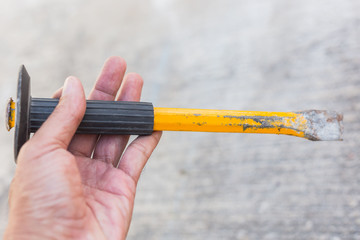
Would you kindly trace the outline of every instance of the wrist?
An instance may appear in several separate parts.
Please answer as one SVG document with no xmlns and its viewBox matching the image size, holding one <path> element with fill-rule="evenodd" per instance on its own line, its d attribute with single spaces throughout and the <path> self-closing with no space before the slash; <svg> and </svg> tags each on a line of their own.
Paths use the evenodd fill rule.
<svg viewBox="0 0 360 240">
<path fill-rule="evenodd" d="M 49 237 L 47 237 L 40 231 L 36 232 L 36 233 L 32 231 L 28 231 L 28 230 L 17 227 L 13 227 L 9 224 L 5 231 L 3 240 L 19 240 L 26 239 L 33 240 L 37 239 L 41 240 L 45 239 L 49 239 Z"/>
<path fill-rule="evenodd" d="M 12 216 L 9 216 L 9 221 L 7 226 L 5 230 L 4 237 L 5 240 L 30 239 L 28 240 L 37 239 L 41 240 L 44 239 L 52 239 L 55 237 L 50 235 L 47 233 L 52 230 L 49 228 L 45 228 L 35 220 L 31 221 L 28 221 L 24 219 L 17 219 Z"/>
<path fill-rule="evenodd" d="M 68 228 L 58 223 L 51 223 L 47 221 L 36 219 L 27 220 L 22 218 L 18 219 L 9 217 L 9 222 L 4 234 L 4 240 L 14 240 L 23 239 L 30 240 L 35 239 L 33 240 L 64 239 L 83 239 L 78 235 L 82 232 L 77 230 L 70 227 Z"/>
</svg>

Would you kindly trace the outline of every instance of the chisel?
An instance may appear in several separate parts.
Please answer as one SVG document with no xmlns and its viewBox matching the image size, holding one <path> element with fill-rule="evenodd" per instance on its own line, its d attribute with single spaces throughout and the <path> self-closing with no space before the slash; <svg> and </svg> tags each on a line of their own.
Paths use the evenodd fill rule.
<svg viewBox="0 0 360 240">
<path fill-rule="evenodd" d="M 198 109 L 168 108 L 153 107 L 152 103 L 140 102 L 106 101 L 87 100 L 86 111 L 83 119 L 78 128 L 76 133 L 89 134 L 111 134 L 134 135 L 149 135 L 154 131 L 186 131 L 209 132 L 254 133 L 279 134 L 290 135 L 318 141 L 335 141 L 342 140 L 343 128 L 343 116 L 335 111 L 317 110 L 312 110 L 293 112 L 272 112 Z M 30 94 L 30 78 L 24 66 L 21 66 L 18 81 L 17 101 L 8 100 L 6 120 L 8 130 L 15 126 L 15 160 L 22 145 L 29 139 L 30 133 L 36 132 L 53 111 L 59 100 L 48 98 L 32 98 Z"/>
</svg>

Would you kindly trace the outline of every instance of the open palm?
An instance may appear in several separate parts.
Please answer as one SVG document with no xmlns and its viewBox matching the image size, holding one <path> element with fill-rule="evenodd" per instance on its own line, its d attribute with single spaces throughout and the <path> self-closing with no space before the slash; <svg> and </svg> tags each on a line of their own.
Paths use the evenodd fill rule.
<svg viewBox="0 0 360 240">
<path fill-rule="evenodd" d="M 54 97 L 61 97 L 59 105 L 54 112 L 38 131 L 23 147 L 20 152 L 15 176 L 10 189 L 9 205 L 10 203 L 9 222 L 4 238 L 11 238 L 15 235 L 19 238 L 30 239 L 52 238 L 57 239 L 124 239 L 128 231 L 132 214 L 137 181 L 144 166 L 160 139 L 162 132 L 155 132 L 149 136 L 138 137 L 126 148 L 130 136 L 109 135 L 105 136 L 83 135 L 73 135 L 85 111 L 85 99 L 81 84 L 77 79 L 71 77 L 66 80 L 64 88 L 56 92 Z M 126 64 L 124 60 L 118 57 L 112 57 L 107 60 L 99 77 L 89 97 L 92 100 L 139 101 L 143 82 L 142 78 L 135 73 L 124 76 L 126 69 Z"/>
</svg>

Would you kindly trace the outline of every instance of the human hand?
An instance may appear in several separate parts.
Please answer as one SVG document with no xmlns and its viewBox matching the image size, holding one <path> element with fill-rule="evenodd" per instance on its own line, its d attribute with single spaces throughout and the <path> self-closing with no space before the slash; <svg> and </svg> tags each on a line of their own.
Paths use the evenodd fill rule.
<svg viewBox="0 0 360 240">
<path fill-rule="evenodd" d="M 85 112 L 86 102 L 83 89 L 79 80 L 74 77 L 69 77 L 66 81 L 64 87 L 55 93 L 54 97 L 60 97 L 60 102 L 51 116 L 34 135 L 22 148 L 18 156 L 16 172 L 10 188 L 9 199 L 9 221 L 5 234 L 5 239 L 125 239 L 129 228 L 133 209 L 136 187 L 141 172 L 152 152 L 160 140 L 161 132 L 155 132 L 151 135 L 138 137 L 125 149 L 130 136 L 116 136 L 74 135 L 77 128 Z M 138 74 L 132 73 L 125 76 L 126 64 L 124 60 L 118 57 L 112 57 L 107 60 L 89 97 L 93 100 L 114 100 L 119 90 L 118 101 L 139 101 L 143 82 L 142 78 Z"/>
</svg>

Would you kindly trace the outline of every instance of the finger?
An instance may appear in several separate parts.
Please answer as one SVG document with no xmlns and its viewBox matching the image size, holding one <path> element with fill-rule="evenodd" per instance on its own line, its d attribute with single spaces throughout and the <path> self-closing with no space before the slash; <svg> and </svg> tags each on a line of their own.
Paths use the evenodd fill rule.
<svg viewBox="0 0 360 240">
<path fill-rule="evenodd" d="M 126 150 L 119 163 L 118 168 L 126 173 L 133 179 L 135 183 L 137 183 L 141 173 L 150 156 L 160 140 L 162 132 L 154 132 L 149 136 L 140 136 L 131 143 Z"/>
<path fill-rule="evenodd" d="M 42 145 L 46 144 L 46 146 L 57 147 L 67 149 L 68 146 L 74 134 L 84 115 L 86 107 L 86 103 L 84 91 L 81 82 L 77 78 L 73 77 L 68 77 L 65 82 L 61 97 L 59 103 L 53 112 L 40 128 L 34 135 L 32 139 L 33 143 Z"/>
<path fill-rule="evenodd" d="M 121 155 L 124 150 L 129 139 L 129 135 L 121 135 L 123 136 L 115 135 L 106 135 L 108 136 L 102 135 L 96 145 L 93 158 L 104 161 L 108 163 L 112 163 L 116 167 Z M 143 84 L 143 80 L 140 75 L 134 73 L 130 73 L 125 77 L 121 87 L 119 96 L 117 100 L 120 101 L 140 101 L 141 92 Z"/>
<path fill-rule="evenodd" d="M 89 99 L 92 100 L 105 100 L 110 101 L 115 99 L 117 93 L 120 86 L 126 70 L 126 62 L 122 58 L 118 57 L 110 57 L 105 63 L 101 72 L 90 94 Z M 74 137 L 69 147 L 69 151 L 76 155 L 82 155 L 80 156 L 90 157 L 93 151 L 95 145 L 97 141 L 98 137 L 97 135 L 89 135 L 79 134 Z"/>
<path fill-rule="evenodd" d="M 60 99 L 59 98 L 61 97 L 63 89 L 63 87 L 62 87 L 57 90 L 55 92 L 52 96 L 52 98 Z"/>
</svg>

